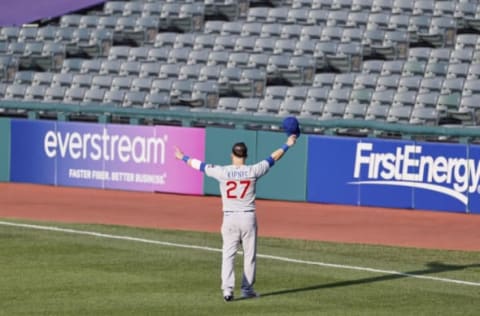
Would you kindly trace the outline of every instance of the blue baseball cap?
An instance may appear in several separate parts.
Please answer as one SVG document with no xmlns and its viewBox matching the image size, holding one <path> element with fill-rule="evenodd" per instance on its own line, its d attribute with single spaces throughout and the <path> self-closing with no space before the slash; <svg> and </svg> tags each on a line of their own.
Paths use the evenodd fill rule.
<svg viewBox="0 0 480 316">
<path fill-rule="evenodd" d="M 300 128 L 299 123 L 296 117 L 290 116 L 284 119 L 282 123 L 282 126 L 287 135 L 287 136 L 296 135 L 298 138 L 300 135 Z"/>
</svg>

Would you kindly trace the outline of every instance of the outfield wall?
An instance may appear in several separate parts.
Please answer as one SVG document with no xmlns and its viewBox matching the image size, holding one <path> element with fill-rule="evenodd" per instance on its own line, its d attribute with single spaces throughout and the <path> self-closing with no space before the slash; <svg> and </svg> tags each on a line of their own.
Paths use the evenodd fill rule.
<svg viewBox="0 0 480 316">
<path fill-rule="evenodd" d="M 313 202 L 430 210 L 460 212 L 480 213 L 479 185 L 480 175 L 480 147 L 475 145 L 430 143 L 409 141 L 310 136 L 308 156 L 308 186 L 307 200 Z"/>
<path fill-rule="evenodd" d="M 139 126 L 48 121 L 11 120 L 11 161 L 10 178 L 12 182 L 20 182 L 37 183 L 64 186 L 72 186 L 143 191 L 156 191 L 189 194 L 203 194 L 203 175 L 187 168 L 178 168 L 178 163 L 173 154 L 174 145 L 187 148 L 200 159 L 204 159 L 205 135 L 204 129 L 157 126 Z"/>
<path fill-rule="evenodd" d="M 217 128 L 195 128 L 164 126 L 144 126 L 24 120 L 0 120 L 0 180 L 56 185 L 201 195 L 219 195 L 218 185 L 215 181 L 192 169 L 174 158 L 174 147 L 179 146 L 188 155 L 213 164 L 229 164 L 232 143 L 244 141 L 249 149 L 248 164 L 265 158 L 285 141 L 285 133 L 275 132 Z M 449 144 L 367 138 L 332 137 L 313 135 L 302 135 L 295 146 L 258 183 L 257 196 L 265 199 L 284 200 L 411 209 L 422 209 L 463 213 L 480 213 L 479 185 L 480 181 L 480 146 L 464 144 Z"/>
<path fill-rule="evenodd" d="M 257 186 L 257 197 L 266 199 L 298 201 L 306 201 L 307 169 L 307 137 L 300 137 L 295 148 L 290 151 L 271 169 L 267 175 L 259 180 Z M 232 161 L 230 159 L 232 145 L 237 142 L 244 141 L 248 148 L 248 156 L 247 163 L 254 163 L 266 158 L 275 150 L 282 146 L 287 138 L 284 133 L 261 131 L 255 131 L 236 129 L 206 128 L 206 161 L 210 163 L 219 164 L 228 164 Z M 218 183 L 211 178 L 205 177 L 205 194 L 214 195 L 219 195 Z"/>
<path fill-rule="evenodd" d="M 0 118 L 0 181 L 2 182 L 9 181 L 10 167 L 10 120 L 5 118 Z"/>
</svg>

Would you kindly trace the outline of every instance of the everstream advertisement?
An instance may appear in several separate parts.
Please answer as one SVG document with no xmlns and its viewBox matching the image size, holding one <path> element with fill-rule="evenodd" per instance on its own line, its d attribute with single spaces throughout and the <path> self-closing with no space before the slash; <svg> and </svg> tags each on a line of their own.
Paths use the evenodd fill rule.
<svg viewBox="0 0 480 316">
<path fill-rule="evenodd" d="M 480 151 L 478 146 L 459 144 L 446 144 L 393 140 L 326 137 L 312 136 L 309 140 L 308 178 L 307 201 L 373 206 L 478 213 L 480 206 L 479 192 L 480 168 Z"/>
<path fill-rule="evenodd" d="M 12 120 L 11 125 L 12 148 L 11 181 L 48 184 L 64 186 L 74 186 L 125 190 L 171 192 L 189 194 L 203 194 L 203 175 L 190 168 L 180 168 L 174 156 L 174 146 L 187 149 L 192 156 L 204 159 L 205 137 L 205 129 L 162 126 L 139 126 L 61 122 L 16 120 Z"/>
</svg>

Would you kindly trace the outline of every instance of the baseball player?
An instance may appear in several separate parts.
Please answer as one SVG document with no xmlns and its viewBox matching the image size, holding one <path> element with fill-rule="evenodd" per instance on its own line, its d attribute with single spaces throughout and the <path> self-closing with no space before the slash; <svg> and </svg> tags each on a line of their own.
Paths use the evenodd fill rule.
<svg viewBox="0 0 480 316">
<path fill-rule="evenodd" d="M 256 192 L 255 188 L 257 179 L 265 175 L 268 171 L 284 154 L 288 149 L 296 143 L 296 135 L 292 135 L 287 138 L 285 145 L 271 153 L 267 158 L 253 165 L 246 165 L 247 153 L 247 147 L 243 142 L 235 143 L 232 148 L 231 164 L 226 166 L 218 166 L 207 164 L 197 159 L 185 155 L 180 149 L 176 148 L 175 155 L 177 159 L 182 160 L 194 169 L 202 171 L 208 176 L 216 179 L 219 183 L 223 208 L 223 220 L 221 231 L 223 242 L 221 276 L 223 297 L 226 302 L 233 300 L 235 280 L 234 271 L 234 259 L 240 243 L 244 251 L 243 274 L 241 289 L 242 298 L 251 298 L 259 296 L 253 289 L 256 273 L 256 259 L 257 225 L 255 210 L 255 204 Z"/>
</svg>

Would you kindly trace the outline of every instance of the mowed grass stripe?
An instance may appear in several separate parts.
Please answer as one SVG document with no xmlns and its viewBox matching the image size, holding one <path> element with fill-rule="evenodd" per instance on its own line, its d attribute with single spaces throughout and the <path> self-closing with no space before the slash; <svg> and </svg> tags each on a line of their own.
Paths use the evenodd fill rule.
<svg viewBox="0 0 480 316">
<path fill-rule="evenodd" d="M 114 235 L 97 232 L 72 229 L 50 226 L 37 225 L 11 222 L 0 221 L 0 225 L 18 227 L 30 229 L 59 232 L 70 234 L 83 235 L 102 238 L 128 241 L 165 246 L 213 252 L 221 252 L 221 249 L 203 246 L 176 243 L 128 236 Z M 480 286 L 480 282 L 476 282 L 445 278 L 407 273 L 391 270 L 385 270 L 366 267 L 329 263 L 296 259 L 286 257 L 262 254 L 256 255 L 260 258 L 305 265 L 319 266 L 338 269 L 355 270 L 364 272 L 368 272 L 387 275 L 412 278 L 428 280 L 439 282 L 450 283 L 468 286 Z"/>
</svg>

